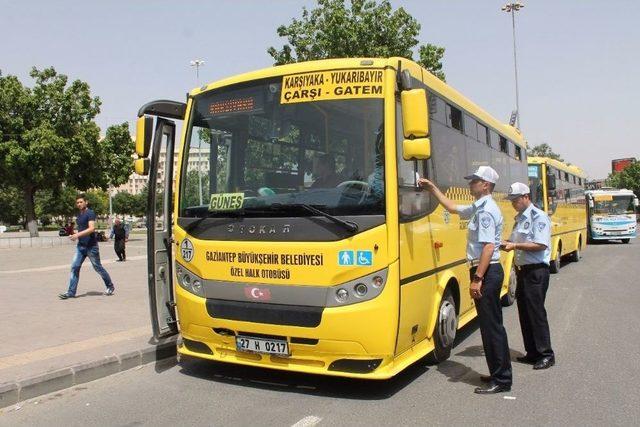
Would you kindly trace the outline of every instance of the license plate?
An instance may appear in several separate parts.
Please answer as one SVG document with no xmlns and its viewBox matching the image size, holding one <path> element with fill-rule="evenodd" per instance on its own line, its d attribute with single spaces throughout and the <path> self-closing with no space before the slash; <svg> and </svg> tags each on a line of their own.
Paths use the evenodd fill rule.
<svg viewBox="0 0 640 427">
<path fill-rule="evenodd" d="M 272 354 L 280 356 L 289 356 L 288 344 L 286 340 L 271 339 L 242 336 L 236 336 L 236 347 L 238 351 L 257 353 Z"/>
</svg>

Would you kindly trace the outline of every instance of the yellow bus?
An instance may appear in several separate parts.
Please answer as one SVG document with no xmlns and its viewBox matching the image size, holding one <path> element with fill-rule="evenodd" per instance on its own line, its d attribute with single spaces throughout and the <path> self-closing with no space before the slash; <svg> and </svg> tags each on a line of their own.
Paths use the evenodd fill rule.
<svg viewBox="0 0 640 427">
<path fill-rule="evenodd" d="M 586 174 L 577 166 L 569 165 L 554 159 L 542 157 L 529 157 L 528 173 L 533 202 L 537 207 L 546 211 L 549 215 L 552 223 L 551 258 L 550 268 L 552 273 L 559 273 L 561 258 L 565 255 L 569 255 L 570 259 L 576 263 L 580 260 L 582 248 L 587 244 L 587 222 L 585 196 Z"/>
<path fill-rule="evenodd" d="M 508 236 L 513 224 L 513 210 L 504 197 L 510 183 L 527 179 L 526 143 L 517 129 L 502 123 L 412 61 L 400 58 L 380 59 L 334 59 L 272 67 L 207 84 L 190 92 L 186 103 L 154 100 L 138 111 L 136 172 L 149 175 L 149 286 L 154 335 L 158 338 L 180 332 L 180 355 L 259 367 L 339 376 L 387 379 L 428 354 L 435 362 L 448 358 L 458 329 L 476 317 L 475 305 L 469 296 L 469 268 L 465 258 L 466 222 L 442 209 L 434 198 L 417 186 L 417 177 L 429 177 L 460 205 L 474 202 L 463 176 L 481 165 L 491 165 L 501 175 L 495 194 L 505 213 L 504 236 Z M 506 271 L 502 299 L 508 306 L 515 298 L 515 277 L 510 253 L 501 257 Z M 181 143 L 176 147 L 175 136 L 177 120 L 183 120 Z M 177 152 L 176 173 L 172 158 Z"/>
</svg>

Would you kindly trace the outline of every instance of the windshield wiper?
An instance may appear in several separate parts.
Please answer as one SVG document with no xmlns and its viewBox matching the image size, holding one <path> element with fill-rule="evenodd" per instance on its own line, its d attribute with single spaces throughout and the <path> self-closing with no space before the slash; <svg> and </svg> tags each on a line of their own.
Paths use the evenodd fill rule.
<svg viewBox="0 0 640 427">
<path fill-rule="evenodd" d="M 238 217 L 244 215 L 244 209 L 238 209 L 240 210 L 228 211 L 207 211 L 204 215 L 200 217 L 196 220 L 190 223 L 184 228 L 187 233 L 191 232 L 195 228 L 206 219 L 211 218 L 218 216 L 222 214 L 227 214 L 224 216 L 231 216 Z"/>
<path fill-rule="evenodd" d="M 317 208 L 312 205 L 300 203 L 290 204 L 273 203 L 267 207 L 279 210 L 285 210 L 288 208 L 301 208 L 306 210 L 310 212 L 324 217 L 341 226 L 350 232 L 354 232 L 358 231 L 359 227 L 357 223 L 350 221 L 341 219 Z"/>
</svg>

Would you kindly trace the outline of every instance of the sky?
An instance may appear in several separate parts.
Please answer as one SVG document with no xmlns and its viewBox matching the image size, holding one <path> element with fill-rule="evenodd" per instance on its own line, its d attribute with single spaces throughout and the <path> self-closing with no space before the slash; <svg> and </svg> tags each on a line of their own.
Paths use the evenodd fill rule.
<svg viewBox="0 0 640 427">
<path fill-rule="evenodd" d="M 243 0 L 177 1 L 111 0 L 102 2 L 61 0 L 52 1 L 0 0 L 0 69 L 3 75 L 17 75 L 26 86 L 34 85 L 28 74 L 33 65 L 39 68 L 52 66 L 60 73 L 89 83 L 93 94 L 102 100 L 101 113 L 96 120 L 104 132 L 108 126 L 130 121 L 132 131 L 138 108 L 148 101 L 159 99 L 184 100 L 187 92 L 200 84 L 273 65 L 273 61 L 266 51 L 271 45 L 280 48 L 286 41 L 275 34 L 277 27 L 301 16 L 302 7 L 314 8 L 315 0 Z M 604 178 L 610 172 L 612 158 L 640 157 L 640 147 L 634 129 L 639 129 L 640 93 L 640 0 L 521 0 L 526 6 L 516 14 L 516 31 L 521 128 L 530 146 L 547 143 L 566 160 L 583 168 L 591 179 Z M 507 0 L 390 0 L 394 8 L 403 7 L 421 23 L 420 44 L 433 43 L 446 48 L 443 64 L 447 82 L 497 118 L 506 122 L 515 106 L 514 62 L 511 16 L 500 9 Z M 190 60 L 204 59 L 198 82 Z"/>
</svg>

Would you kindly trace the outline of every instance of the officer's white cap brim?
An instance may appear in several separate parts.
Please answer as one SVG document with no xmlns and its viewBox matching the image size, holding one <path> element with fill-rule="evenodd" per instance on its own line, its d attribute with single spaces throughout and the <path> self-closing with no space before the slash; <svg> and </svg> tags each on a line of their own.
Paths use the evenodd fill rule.
<svg viewBox="0 0 640 427">
<path fill-rule="evenodd" d="M 520 194 L 511 194 L 506 196 L 507 199 L 512 201 L 521 196 L 525 195 L 529 195 L 531 193 L 522 193 Z"/>
</svg>

